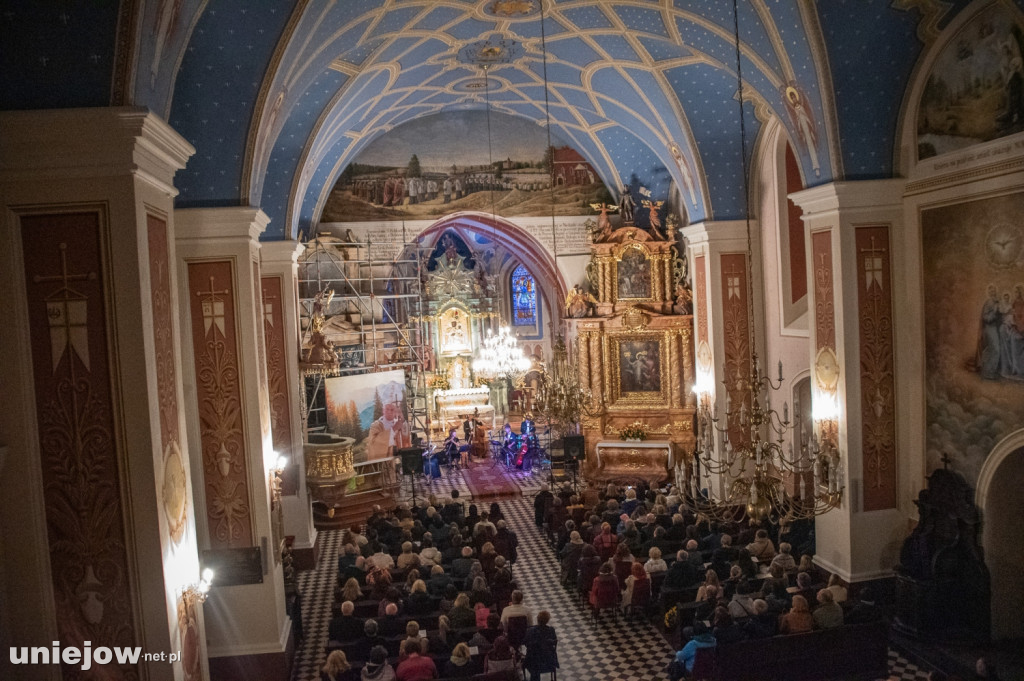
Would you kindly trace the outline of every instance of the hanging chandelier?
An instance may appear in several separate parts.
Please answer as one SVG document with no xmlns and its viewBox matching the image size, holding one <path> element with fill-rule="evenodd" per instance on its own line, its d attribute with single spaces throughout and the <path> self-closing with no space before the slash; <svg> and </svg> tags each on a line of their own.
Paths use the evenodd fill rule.
<svg viewBox="0 0 1024 681">
<path fill-rule="evenodd" d="M 678 463 L 676 470 L 676 479 L 683 505 L 697 515 L 719 520 L 741 519 L 743 511 L 750 520 L 784 522 L 815 517 L 839 506 L 845 486 L 837 441 L 837 424 L 835 410 L 826 415 L 815 413 L 815 420 L 821 427 L 821 439 L 812 433 L 810 446 L 795 452 L 791 443 L 784 449 L 787 434 L 793 433 L 794 423 L 790 423 L 788 402 L 783 401 L 782 415 L 772 407 L 771 396 L 783 386 L 783 364 L 779 361 L 777 381 L 762 372 L 756 349 L 753 307 L 753 280 L 748 168 L 743 104 L 744 84 L 742 76 L 737 1 L 733 0 L 734 28 L 740 120 L 740 152 L 742 163 L 747 246 L 748 328 L 748 346 L 751 350 L 749 375 L 734 373 L 731 384 L 728 370 L 723 367 L 726 389 L 726 408 L 723 420 L 713 402 L 711 376 L 700 374 L 693 390 L 697 395 L 696 431 L 697 441 L 690 464 Z M 743 398 L 734 404 L 729 392 L 730 387 Z"/>
<path fill-rule="evenodd" d="M 564 340 L 560 337 L 555 340 L 552 363 L 544 370 L 534 401 L 535 410 L 562 434 L 573 434 L 583 415 L 594 416 L 603 411 L 602 405 L 596 404 L 592 392 L 581 384 L 577 367 L 568 362 Z"/>
<path fill-rule="evenodd" d="M 518 382 L 530 368 L 532 363 L 523 353 L 509 327 L 503 325 L 496 336 L 489 329 L 487 335 L 472 365 L 473 369 L 477 376 L 487 380 L 507 381 L 511 384 Z"/>
</svg>

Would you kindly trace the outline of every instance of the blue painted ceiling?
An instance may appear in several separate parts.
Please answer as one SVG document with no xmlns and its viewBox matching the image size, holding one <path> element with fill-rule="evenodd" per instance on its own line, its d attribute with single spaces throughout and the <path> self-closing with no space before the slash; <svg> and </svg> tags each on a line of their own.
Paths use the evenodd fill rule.
<svg viewBox="0 0 1024 681">
<path fill-rule="evenodd" d="M 584 154 L 610 188 L 642 183 L 662 200 L 677 186 L 690 220 L 741 218 L 744 208 L 732 3 L 727 0 L 546 0 L 497 0 L 175 0 L 23 2 L 0 0 L 0 109 L 99 106 L 122 102 L 148 106 L 164 117 L 198 149 L 178 179 L 180 206 L 249 204 L 261 207 L 273 218 L 266 238 L 285 238 L 315 222 L 332 185 L 345 166 L 373 139 L 414 118 L 487 107 L 485 92 L 471 84 L 486 75 L 492 108 L 545 125 Z M 924 4 L 913 0 L 834 0 L 813 4 L 798 0 L 738 0 L 748 151 L 765 121 L 778 117 L 794 141 L 807 187 L 836 179 L 890 176 L 897 119 L 908 78 L 923 47 L 917 34 Z M 798 117 L 784 102 L 790 85 L 797 91 L 813 130 L 812 150 L 802 143 Z M 961 1 L 938 8 L 940 27 L 967 4 Z"/>
</svg>

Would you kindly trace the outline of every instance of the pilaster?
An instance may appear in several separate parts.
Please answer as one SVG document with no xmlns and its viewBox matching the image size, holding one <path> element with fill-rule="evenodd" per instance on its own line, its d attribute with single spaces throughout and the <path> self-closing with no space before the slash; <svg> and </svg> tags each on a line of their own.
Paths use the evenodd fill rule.
<svg viewBox="0 0 1024 681">
<path fill-rule="evenodd" d="M 751 288 L 749 277 L 755 282 L 761 281 L 756 270 L 760 261 L 755 251 L 752 261 L 748 255 L 747 225 L 745 220 L 696 223 L 681 230 L 687 241 L 690 266 L 694 283 L 694 309 L 696 369 L 696 388 L 701 394 L 709 396 L 712 405 L 717 405 L 719 414 L 725 414 L 728 400 L 738 405 L 743 401 L 743 392 L 737 388 L 737 378 L 749 375 L 751 358 L 750 326 L 753 322 L 762 328 L 759 304 L 751 305 L 749 298 L 752 289 L 758 297 L 757 287 Z M 750 230 L 756 234 L 757 224 L 751 220 Z M 752 310 L 756 316 L 750 319 Z"/>
<path fill-rule="evenodd" d="M 792 194 L 790 198 L 802 208 L 807 246 L 811 376 L 814 420 L 818 437 L 833 438 L 841 453 L 840 464 L 846 487 L 841 507 L 816 518 L 817 563 L 849 581 L 861 581 L 889 576 L 898 559 L 899 546 L 905 532 L 906 515 L 899 510 L 900 458 L 897 451 L 896 384 L 893 301 L 892 248 L 902 227 L 904 180 L 888 180 L 832 183 Z"/>
<path fill-rule="evenodd" d="M 179 287 L 183 302 L 182 339 L 185 393 L 189 408 L 187 418 L 202 565 L 241 565 L 245 568 L 217 580 L 205 608 L 211 673 L 219 679 L 240 679 L 261 676 L 287 675 L 291 661 L 290 619 L 286 612 L 280 549 L 283 538 L 279 522 L 275 527 L 272 491 L 278 456 L 273 447 L 267 368 L 259 237 L 270 220 L 256 208 L 230 207 L 176 210 Z"/>
<path fill-rule="evenodd" d="M 301 410 L 304 397 L 298 362 L 300 351 L 299 333 L 298 274 L 297 258 L 306 248 L 296 241 L 268 241 L 261 245 L 263 317 L 267 349 L 267 364 L 274 449 L 289 459 L 281 475 L 281 485 L 285 535 L 294 537 L 294 555 L 298 569 L 315 568 L 317 531 L 314 526 L 311 505 L 306 484 Z"/>
<path fill-rule="evenodd" d="M 166 123 L 142 108 L 98 108 L 53 111 L 4 112 L 0 117 L 0 283 L 8 295 L 1 297 L 0 384 L 4 386 L 5 409 L 0 410 L 0 444 L 8 445 L 8 461 L 0 481 L 0 552 L 4 556 L 3 609 L 16 628 L 0 628 L 4 646 L 40 646 L 58 640 L 61 646 L 138 646 L 148 653 L 181 653 L 184 660 L 106 666 L 100 674 L 108 678 L 206 679 L 203 613 L 189 588 L 200 580 L 184 418 L 174 258 L 173 179 L 195 150 Z M 21 667 L 4 678 L 78 678 L 74 664 L 61 667 Z"/>
</svg>

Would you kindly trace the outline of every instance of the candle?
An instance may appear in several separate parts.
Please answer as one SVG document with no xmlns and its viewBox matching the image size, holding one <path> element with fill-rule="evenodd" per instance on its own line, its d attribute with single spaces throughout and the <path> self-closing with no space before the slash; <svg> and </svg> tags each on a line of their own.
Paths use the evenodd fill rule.
<svg viewBox="0 0 1024 681">
<path fill-rule="evenodd" d="M 788 402 L 784 401 L 783 412 L 783 422 L 788 424 L 789 420 Z"/>
<path fill-rule="evenodd" d="M 817 489 L 820 483 L 821 473 L 821 465 L 820 460 L 816 459 L 814 463 L 813 469 L 814 489 Z"/>
<path fill-rule="evenodd" d="M 779 360 L 778 365 L 778 379 L 780 383 L 783 381 L 783 365 L 781 360 Z"/>
</svg>

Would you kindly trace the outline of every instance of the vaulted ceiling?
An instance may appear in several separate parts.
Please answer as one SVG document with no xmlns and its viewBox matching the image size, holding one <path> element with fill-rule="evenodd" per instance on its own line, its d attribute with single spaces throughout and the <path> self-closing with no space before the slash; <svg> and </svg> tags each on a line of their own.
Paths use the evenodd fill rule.
<svg viewBox="0 0 1024 681">
<path fill-rule="evenodd" d="M 177 179 L 180 206 L 248 204 L 261 207 L 272 217 L 268 238 L 291 236 L 315 221 L 339 173 L 372 140 L 412 119 L 486 107 L 536 122 L 581 151 L 611 189 L 637 181 L 663 200 L 675 186 L 691 220 L 739 218 L 743 208 L 733 4 L 727 0 L 553 0 L 421 0 L 126 0 L 118 6 L 85 0 L 0 4 L 0 109 L 131 104 L 146 106 L 168 120 L 198 151 Z M 907 80 L 923 45 L 917 35 L 925 19 L 941 26 L 967 4 L 909 0 L 738 0 L 748 155 L 760 127 L 774 116 L 788 129 L 807 186 L 841 179 L 891 176 L 895 129 Z M 785 104 L 787 96 L 799 102 L 806 119 Z"/>
</svg>

